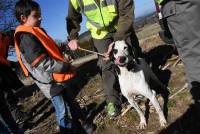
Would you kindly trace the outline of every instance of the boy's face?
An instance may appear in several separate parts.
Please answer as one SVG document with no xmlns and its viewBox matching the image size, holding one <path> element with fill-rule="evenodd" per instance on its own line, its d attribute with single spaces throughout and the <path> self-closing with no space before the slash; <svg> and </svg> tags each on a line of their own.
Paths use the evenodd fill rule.
<svg viewBox="0 0 200 134">
<path fill-rule="evenodd" d="M 23 23 L 23 25 L 34 27 L 40 27 L 41 22 L 42 18 L 41 19 L 41 14 L 40 10 L 35 10 L 31 11 L 31 14 L 27 17 L 23 15 L 22 14 L 21 19 Z"/>
</svg>

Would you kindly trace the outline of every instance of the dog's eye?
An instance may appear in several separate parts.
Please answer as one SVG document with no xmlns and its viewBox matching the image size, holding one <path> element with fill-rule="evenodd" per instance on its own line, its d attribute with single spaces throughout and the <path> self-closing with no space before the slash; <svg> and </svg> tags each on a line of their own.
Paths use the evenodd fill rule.
<svg viewBox="0 0 200 134">
<path fill-rule="evenodd" d="M 129 47 L 125 46 L 124 49 L 125 50 Z"/>
<path fill-rule="evenodd" d="M 113 49 L 113 53 L 116 54 L 117 54 L 118 50 L 117 52 L 117 49 Z"/>
</svg>

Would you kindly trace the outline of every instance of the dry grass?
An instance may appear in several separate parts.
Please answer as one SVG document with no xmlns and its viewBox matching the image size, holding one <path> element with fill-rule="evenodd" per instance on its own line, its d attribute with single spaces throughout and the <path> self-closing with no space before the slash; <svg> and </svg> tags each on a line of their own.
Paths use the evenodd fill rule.
<svg viewBox="0 0 200 134">
<path fill-rule="evenodd" d="M 141 29 L 138 33 L 137 31 L 137 36 L 139 40 L 147 38 L 154 35 L 158 34 L 158 33 L 160 30 L 160 25 L 157 23 L 154 24 L 146 25 L 142 28 Z"/>
</svg>

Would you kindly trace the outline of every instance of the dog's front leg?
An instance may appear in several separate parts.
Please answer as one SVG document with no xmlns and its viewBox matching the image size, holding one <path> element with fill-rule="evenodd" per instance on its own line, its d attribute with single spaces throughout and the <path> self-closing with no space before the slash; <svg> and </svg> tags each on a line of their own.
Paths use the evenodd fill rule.
<svg viewBox="0 0 200 134">
<path fill-rule="evenodd" d="M 138 113 L 140 117 L 140 120 L 139 129 L 145 129 L 147 125 L 145 117 L 142 111 L 138 105 L 137 102 L 136 103 L 132 97 L 129 97 L 128 100 L 129 103 L 135 108 Z"/>
<path fill-rule="evenodd" d="M 163 127 L 165 127 L 167 123 L 167 122 L 164 115 L 162 110 L 156 97 L 156 94 L 154 90 L 152 90 L 152 95 L 148 97 L 155 108 L 159 116 L 160 121 L 160 125 Z"/>
</svg>

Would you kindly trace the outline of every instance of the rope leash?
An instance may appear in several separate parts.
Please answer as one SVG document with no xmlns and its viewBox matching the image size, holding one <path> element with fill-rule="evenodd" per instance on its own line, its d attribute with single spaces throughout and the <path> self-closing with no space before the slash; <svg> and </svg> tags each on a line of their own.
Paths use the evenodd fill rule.
<svg viewBox="0 0 200 134">
<path fill-rule="evenodd" d="M 79 47 L 78 49 L 84 51 L 91 53 L 96 54 L 100 56 L 105 57 L 103 54 L 89 50 L 82 48 Z"/>
</svg>

